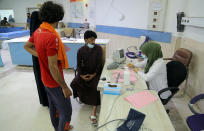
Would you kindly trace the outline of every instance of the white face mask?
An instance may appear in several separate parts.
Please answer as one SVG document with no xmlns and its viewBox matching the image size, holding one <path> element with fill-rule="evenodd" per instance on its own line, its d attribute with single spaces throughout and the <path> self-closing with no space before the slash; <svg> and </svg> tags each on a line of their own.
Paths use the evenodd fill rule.
<svg viewBox="0 0 204 131">
<path fill-rule="evenodd" d="M 146 55 L 142 54 L 141 53 L 141 57 L 144 59 L 147 58 Z"/>
<path fill-rule="evenodd" d="M 89 48 L 93 48 L 95 46 L 89 43 L 87 43 L 87 45 Z"/>
</svg>

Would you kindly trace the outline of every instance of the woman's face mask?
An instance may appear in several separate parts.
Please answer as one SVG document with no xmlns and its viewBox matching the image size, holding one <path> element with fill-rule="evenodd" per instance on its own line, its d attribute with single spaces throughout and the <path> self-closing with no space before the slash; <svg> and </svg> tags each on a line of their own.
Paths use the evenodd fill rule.
<svg viewBox="0 0 204 131">
<path fill-rule="evenodd" d="M 87 43 L 87 45 L 89 48 L 93 48 L 95 46 L 93 44 Z"/>
<path fill-rule="evenodd" d="M 143 54 L 141 54 L 141 56 L 143 59 L 147 58 L 147 56 Z"/>
</svg>

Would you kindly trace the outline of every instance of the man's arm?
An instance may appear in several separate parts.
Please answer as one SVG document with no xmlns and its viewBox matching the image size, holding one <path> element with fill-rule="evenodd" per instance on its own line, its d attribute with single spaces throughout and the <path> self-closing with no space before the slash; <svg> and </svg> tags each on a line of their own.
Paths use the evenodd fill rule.
<svg viewBox="0 0 204 131">
<path fill-rule="evenodd" d="M 61 88 L 66 88 L 67 86 L 67 85 L 64 80 L 58 67 L 58 62 L 57 64 L 58 60 L 58 56 L 56 55 L 54 56 L 48 56 L 48 63 L 51 74 L 55 81 L 59 84 Z"/>
<path fill-rule="evenodd" d="M 27 30 L 28 28 L 28 23 L 27 21 L 25 29 Z"/>
<path fill-rule="evenodd" d="M 24 45 L 24 49 L 28 52 L 34 56 L 38 57 L 37 51 L 35 50 L 34 43 L 30 42 L 28 42 Z"/>
<path fill-rule="evenodd" d="M 67 98 L 67 97 L 72 95 L 71 91 L 68 87 L 65 81 L 62 76 L 60 71 L 58 67 L 58 62 L 57 64 L 58 60 L 58 56 L 56 55 L 52 56 L 48 56 L 48 63 L 51 74 L 55 81 L 59 84 L 63 91 L 65 98 Z"/>
</svg>

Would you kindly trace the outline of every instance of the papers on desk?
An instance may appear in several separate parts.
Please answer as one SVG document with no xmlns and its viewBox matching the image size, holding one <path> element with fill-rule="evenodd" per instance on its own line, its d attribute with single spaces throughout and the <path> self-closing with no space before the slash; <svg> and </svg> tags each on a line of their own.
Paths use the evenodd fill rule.
<svg viewBox="0 0 204 131">
<path fill-rule="evenodd" d="M 131 104 L 137 108 L 141 108 L 147 105 L 147 104 L 151 104 L 153 102 L 158 99 L 158 98 L 152 95 L 152 94 L 145 90 L 146 91 L 142 91 L 134 94 L 125 98 L 125 100 L 126 100 Z"/>
<path fill-rule="evenodd" d="M 114 70 L 113 73 L 114 82 L 116 82 L 117 77 L 120 72 L 120 78 L 119 76 L 118 82 L 121 83 L 124 81 L 124 70 L 122 69 L 118 69 L 120 70 Z M 129 70 L 130 72 L 130 82 L 135 83 L 136 81 L 136 76 L 134 71 L 133 70 Z"/>
</svg>

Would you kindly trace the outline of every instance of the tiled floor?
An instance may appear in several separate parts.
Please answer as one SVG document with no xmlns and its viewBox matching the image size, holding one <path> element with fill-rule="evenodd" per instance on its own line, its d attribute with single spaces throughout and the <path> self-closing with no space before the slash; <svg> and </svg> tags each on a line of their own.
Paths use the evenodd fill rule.
<svg viewBox="0 0 204 131">
<path fill-rule="evenodd" d="M 0 68 L 0 131 L 53 131 L 49 116 L 49 111 L 47 107 L 43 107 L 39 104 L 39 100 L 35 83 L 34 75 L 31 67 L 21 67 L 12 65 L 11 62 L 8 51 L 3 50 L 1 53 L 2 57 L 5 67 Z M 189 130 L 186 124 L 185 120 L 187 116 L 192 115 L 187 105 L 189 99 L 186 95 L 184 98 L 174 98 L 167 106 L 170 110 L 169 116 L 176 130 L 177 131 L 187 131 Z M 72 109 L 73 107 L 72 123 L 74 127 L 73 131 L 94 131 L 95 128 L 91 125 L 88 117 L 91 110 L 91 106 L 83 105 L 78 104 L 75 100 L 72 99 Z M 65 79 L 67 83 L 70 83 L 74 76 L 74 72 L 71 70 L 65 70 Z M 98 108 L 98 113 L 100 111 Z"/>
</svg>

